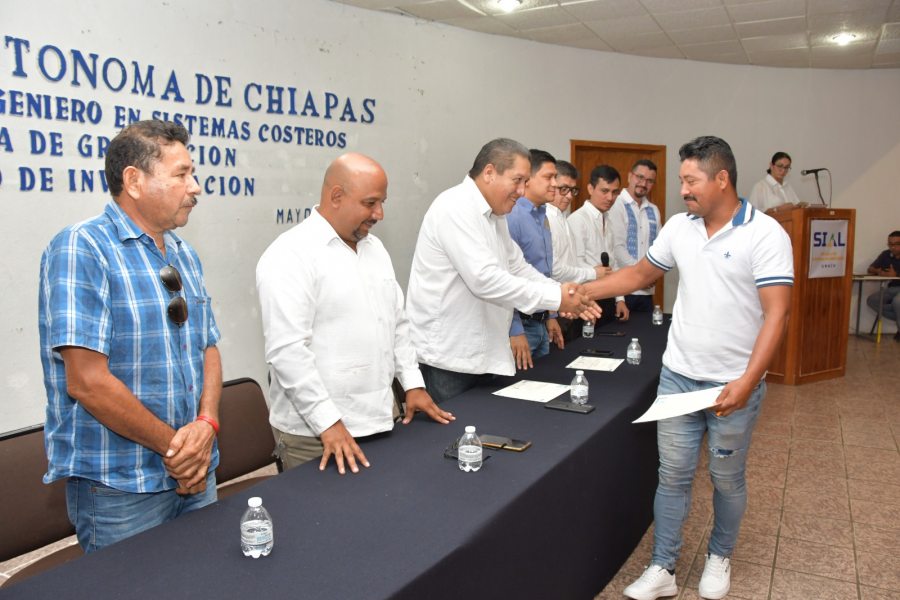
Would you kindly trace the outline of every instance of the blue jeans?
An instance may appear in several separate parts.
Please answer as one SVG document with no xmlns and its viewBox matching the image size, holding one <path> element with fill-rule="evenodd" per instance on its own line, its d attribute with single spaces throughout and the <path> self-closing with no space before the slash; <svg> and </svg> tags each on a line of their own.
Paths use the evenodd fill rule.
<svg viewBox="0 0 900 600">
<path fill-rule="evenodd" d="M 900 330 L 900 286 L 892 286 L 884 290 L 884 303 L 881 311 L 884 318 L 896 321 L 899 332 Z M 868 306 L 877 313 L 881 299 L 881 290 L 872 294 L 867 299 Z"/>
<path fill-rule="evenodd" d="M 544 322 L 533 320 L 527 320 L 523 319 L 522 323 L 526 337 L 528 341 L 531 352 L 532 358 L 538 358 L 549 354 L 549 336 Z"/>
<path fill-rule="evenodd" d="M 713 485 L 714 525 L 708 547 L 708 553 L 731 558 L 746 505 L 745 467 L 752 433 L 766 390 L 766 382 L 761 382 L 752 392 L 745 407 L 725 417 L 718 417 L 709 409 L 657 422 L 658 449 L 660 458 L 659 481 L 654 503 L 655 530 L 652 563 L 668 569 L 674 569 L 682 543 L 681 530 L 691 506 L 691 489 L 704 433 L 708 431 L 709 470 Z M 658 391 L 660 395 L 694 391 L 718 386 L 724 383 L 696 381 L 673 372 L 663 366 Z"/>
<path fill-rule="evenodd" d="M 488 381 L 493 378 L 493 374 L 471 374 L 452 371 L 420 363 L 419 367 L 423 377 L 426 389 L 435 402 L 439 403 L 458 395 L 467 390 L 481 383 Z"/>
<path fill-rule="evenodd" d="M 69 519 L 75 527 L 79 543 L 87 554 L 173 519 L 183 514 L 213 503 L 217 500 L 215 475 L 212 470 L 208 475 L 204 492 L 188 496 L 180 496 L 173 490 L 151 493 L 134 493 L 117 490 L 95 481 L 76 477 L 68 478 L 66 489 L 67 506 Z"/>
</svg>

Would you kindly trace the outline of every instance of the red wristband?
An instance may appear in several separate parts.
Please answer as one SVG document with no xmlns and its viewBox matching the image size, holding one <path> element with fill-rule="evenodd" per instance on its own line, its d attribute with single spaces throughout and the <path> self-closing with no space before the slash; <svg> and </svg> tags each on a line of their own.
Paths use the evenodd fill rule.
<svg viewBox="0 0 900 600">
<path fill-rule="evenodd" d="M 219 433 L 220 427 L 217 421 L 211 417 L 204 415 L 198 415 L 195 421 L 202 421 L 208 423 L 214 430 L 217 436 Z"/>
</svg>

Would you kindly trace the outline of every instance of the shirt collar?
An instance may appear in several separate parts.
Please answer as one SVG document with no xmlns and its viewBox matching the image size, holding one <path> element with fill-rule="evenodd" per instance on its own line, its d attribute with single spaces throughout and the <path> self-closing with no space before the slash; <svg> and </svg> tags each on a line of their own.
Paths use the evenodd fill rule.
<svg viewBox="0 0 900 600">
<path fill-rule="evenodd" d="M 731 224 L 734 227 L 745 225 L 751 222 L 755 216 L 756 210 L 747 200 L 739 197 L 740 207 L 732 219 Z M 702 217 L 688 213 L 688 218 L 693 221 L 702 221 Z"/>
<path fill-rule="evenodd" d="M 320 214 L 318 204 L 311 209 L 310 214 L 304 221 L 307 229 L 306 233 L 311 241 L 324 246 L 329 244 L 335 240 L 349 247 L 349 246 L 339 235 L 330 223 Z M 369 237 L 373 234 L 369 233 L 368 235 L 356 243 L 357 249 L 362 245 L 370 242 Z"/>
<path fill-rule="evenodd" d="M 597 209 L 588 199 L 583 205 L 583 209 L 587 210 L 590 216 L 595 219 L 603 219 L 603 213 Z"/>
<path fill-rule="evenodd" d="M 540 215 L 546 214 L 546 204 L 541 205 L 537 206 L 531 201 L 526 197 L 523 196 L 518 199 L 516 204 L 532 213 L 536 212 Z"/>
<path fill-rule="evenodd" d="M 640 209 L 640 204 L 637 199 L 633 198 L 630 194 L 627 188 L 621 190 L 618 198 L 617 198 L 616 202 L 622 201 L 623 202 L 636 204 Z"/>
<path fill-rule="evenodd" d="M 467 175 L 464 179 L 461 185 L 466 189 L 476 208 L 480 214 L 489 218 L 494 216 L 491 207 L 472 178 Z"/>
<path fill-rule="evenodd" d="M 113 200 L 108 202 L 104 209 L 104 213 L 111 221 L 115 227 L 118 238 L 122 243 L 130 239 L 140 239 L 145 236 L 150 241 L 155 243 L 146 232 L 140 229 L 137 225 L 127 214 L 118 203 Z M 166 231 L 163 235 L 166 246 L 173 246 L 177 249 L 181 245 L 182 241 L 178 235 L 171 231 Z"/>
<path fill-rule="evenodd" d="M 765 179 L 768 184 L 772 187 L 784 187 L 784 184 L 779 183 L 771 174 L 767 174 Z"/>
</svg>

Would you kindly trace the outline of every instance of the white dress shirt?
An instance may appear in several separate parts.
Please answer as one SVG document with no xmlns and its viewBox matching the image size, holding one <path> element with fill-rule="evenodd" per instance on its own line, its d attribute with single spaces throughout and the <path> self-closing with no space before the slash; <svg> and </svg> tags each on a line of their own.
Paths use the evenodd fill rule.
<svg viewBox="0 0 900 600">
<path fill-rule="evenodd" d="M 407 309 L 413 343 L 417 350 L 419 362 L 442 369 L 463 373 L 514 375 L 515 367 L 508 336 L 514 308 L 528 314 L 539 311 L 559 309 L 561 297 L 560 285 L 542 275 L 524 260 L 521 250 L 510 237 L 505 216 L 495 215 L 473 180 L 467 176 L 462 183 L 441 193 L 426 212 L 419 234 L 412 264 L 407 299 Z"/>
<path fill-rule="evenodd" d="M 586 201 L 581 207 L 569 216 L 567 222 L 575 242 L 574 246 L 577 263 L 583 266 L 602 265 L 602 253 L 606 252 L 609 259 L 609 265 L 614 271 L 618 268 L 613 251 L 614 243 L 611 229 L 608 225 L 607 214 L 601 213 L 590 201 Z M 624 296 L 616 296 L 616 302 L 624 301 Z"/>
<path fill-rule="evenodd" d="M 303 222 L 279 236 L 263 254 L 256 271 L 267 361 L 271 368 L 270 401 L 270 422 L 277 430 L 296 435 L 317 436 L 340 419 L 354 438 L 393 429 L 393 396 L 391 387 L 395 374 L 405 390 L 425 386 L 408 333 L 408 323 L 403 312 L 403 295 L 395 277 L 391 260 L 380 240 L 370 234 L 357 243 L 356 253 L 342 240 L 316 207 Z"/>
<path fill-rule="evenodd" d="M 596 279 L 596 273 L 593 267 L 579 265 L 574 251 L 574 241 L 565 214 L 552 204 L 546 204 L 546 212 L 550 227 L 553 255 L 552 278 L 562 283 L 569 282 L 582 283 Z"/>
<path fill-rule="evenodd" d="M 605 251 L 609 256 L 609 266 L 615 268 L 613 251 L 612 234 L 611 230 L 608 226 L 607 219 L 590 201 L 586 201 L 582 206 L 568 217 L 568 224 L 575 242 L 575 252 L 578 263 L 583 266 L 602 265 L 601 255 Z"/>
<path fill-rule="evenodd" d="M 757 182 L 752 189 L 749 198 L 750 203 L 755 207 L 764 212 L 772 208 L 782 205 L 786 203 L 799 204 L 800 202 L 799 198 L 795 192 L 789 184 L 781 184 L 770 175 L 772 174 L 767 174 L 765 178 Z"/>
<path fill-rule="evenodd" d="M 645 209 L 649 206 L 655 215 L 657 224 L 657 233 L 661 230 L 663 225 L 658 207 L 645 198 L 641 203 L 634 199 L 626 188 L 622 190 L 615 202 L 607 214 L 608 222 L 608 227 L 612 232 L 612 237 L 615 242 L 613 252 L 618 269 L 635 264 L 645 256 L 650 246 L 650 222 Z M 631 209 L 637 217 L 638 258 L 633 258 L 627 250 L 628 216 L 626 212 Z M 643 289 L 632 292 L 633 295 L 654 295 L 655 285 L 647 289 Z"/>
</svg>

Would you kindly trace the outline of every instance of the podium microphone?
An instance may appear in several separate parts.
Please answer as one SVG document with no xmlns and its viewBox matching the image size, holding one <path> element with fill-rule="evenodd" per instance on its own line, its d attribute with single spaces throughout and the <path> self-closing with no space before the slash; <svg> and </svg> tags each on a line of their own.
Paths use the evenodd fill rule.
<svg viewBox="0 0 900 600">
<path fill-rule="evenodd" d="M 801 170 L 801 175 L 804 176 L 810 174 L 815 174 L 819 172 L 829 170 L 826 168 L 813 168 L 815 169 L 811 169 Z"/>
<path fill-rule="evenodd" d="M 601 263 L 603 267 L 609 267 L 610 261 L 609 254 L 606 252 L 602 252 L 601 255 Z"/>
</svg>

